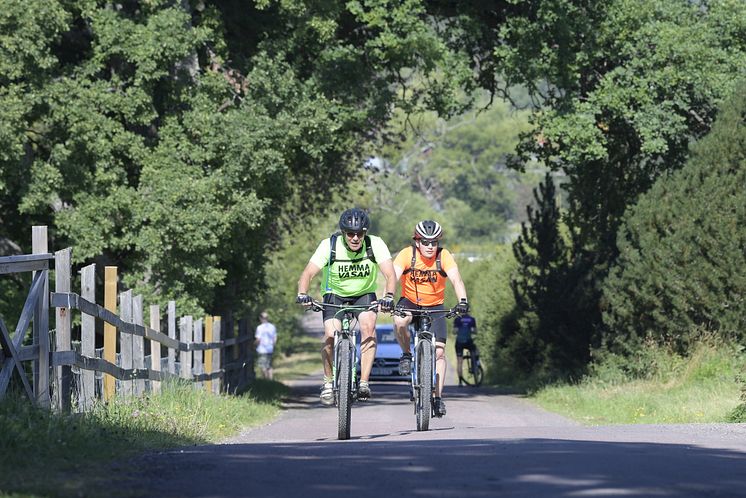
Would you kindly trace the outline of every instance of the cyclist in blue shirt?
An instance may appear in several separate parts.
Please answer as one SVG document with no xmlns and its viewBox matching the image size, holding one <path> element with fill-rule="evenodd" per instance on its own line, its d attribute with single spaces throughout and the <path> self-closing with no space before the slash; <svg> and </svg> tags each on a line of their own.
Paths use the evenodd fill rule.
<svg viewBox="0 0 746 498">
<path fill-rule="evenodd" d="M 477 334 L 477 326 L 475 318 L 468 314 L 461 314 L 454 319 L 454 331 L 456 335 L 455 350 L 457 358 L 457 372 L 459 380 L 459 386 L 464 385 L 462 384 L 463 360 L 463 353 L 464 349 L 468 349 L 475 361 L 478 357 L 478 350 L 473 340 L 473 335 Z"/>
</svg>

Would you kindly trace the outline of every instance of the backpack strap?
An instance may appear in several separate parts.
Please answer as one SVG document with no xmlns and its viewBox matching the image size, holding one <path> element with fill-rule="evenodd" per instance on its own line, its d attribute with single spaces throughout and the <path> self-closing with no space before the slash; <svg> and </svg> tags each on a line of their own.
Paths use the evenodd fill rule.
<svg viewBox="0 0 746 498">
<path fill-rule="evenodd" d="M 406 269 L 402 272 L 403 275 L 413 271 L 414 268 L 416 263 L 416 247 L 413 241 L 411 248 L 412 246 L 412 255 L 410 267 Z"/>
<path fill-rule="evenodd" d="M 375 264 L 377 264 L 377 262 L 373 252 L 370 236 L 366 234 L 364 238 L 364 241 L 366 246 L 366 250 L 367 258 Z"/>
<path fill-rule="evenodd" d="M 337 239 L 341 232 L 334 232 L 330 237 L 330 256 L 327 265 L 331 267 L 336 259 L 336 243 Z"/>
<path fill-rule="evenodd" d="M 326 274 L 325 290 L 328 292 L 332 290 L 329 284 L 329 276 L 331 269 L 331 264 L 335 261 L 336 257 L 336 242 L 337 238 L 340 234 L 338 231 L 330 236 L 330 253 L 329 260 L 326 265 L 329 269 Z"/>
<path fill-rule="evenodd" d="M 441 276 L 446 277 L 447 277 L 447 273 L 442 269 L 441 258 L 441 253 L 443 249 L 442 247 L 438 247 L 436 255 L 436 269 Z"/>
</svg>

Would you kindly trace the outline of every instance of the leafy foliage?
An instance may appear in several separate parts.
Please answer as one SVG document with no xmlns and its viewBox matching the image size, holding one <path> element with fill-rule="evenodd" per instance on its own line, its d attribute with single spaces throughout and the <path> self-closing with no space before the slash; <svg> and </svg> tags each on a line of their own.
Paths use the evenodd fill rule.
<svg viewBox="0 0 746 498">
<path fill-rule="evenodd" d="M 534 192 L 536 207 L 528 206 L 528 223 L 523 223 L 521 235 L 513 244 L 513 250 L 518 266 L 511 280 L 516 306 L 502 324 L 498 348 L 505 357 L 517 378 L 540 380 L 550 380 L 582 372 L 589 357 L 588 327 L 579 323 L 573 313 L 574 308 L 570 303 L 576 279 L 570 264 L 570 250 L 563 234 L 554 180 L 548 172 L 544 181 Z"/>
<path fill-rule="evenodd" d="M 609 346 L 628 348 L 648 338 L 674 347 L 684 353 L 702 331 L 716 332 L 726 338 L 743 342 L 746 326 L 746 198 L 746 86 L 741 83 L 730 100 L 725 103 L 710 134 L 694 147 L 692 158 L 680 171 L 661 178 L 628 213 L 617 237 L 621 255 L 604 286 L 604 296 L 610 307 L 603 317 L 609 329 L 616 332 L 607 339 Z"/>
<path fill-rule="evenodd" d="M 497 383 L 506 383 L 514 379 L 512 369 L 515 365 L 509 358 L 509 352 L 503 347 L 502 324 L 504 317 L 508 316 L 515 307 L 515 299 L 510 284 L 510 276 L 516 269 L 516 262 L 508 245 L 499 245 L 490 252 L 484 251 L 482 258 L 471 261 L 463 257 L 458 258 L 459 269 L 466 285 L 471 305 L 471 313 L 477 319 L 478 328 L 475 340 L 491 381 Z"/>
<path fill-rule="evenodd" d="M 3 254 L 25 252 L 30 224 L 48 224 L 53 249 L 72 244 L 75 263 L 118 264 L 126 285 L 144 293 L 150 302 L 180 297 L 180 308 L 195 312 L 253 311 L 285 297 L 274 285 L 292 285 L 295 275 L 275 278 L 292 256 L 286 246 L 305 233 L 294 229 L 299 220 L 321 227 L 326 214 L 351 203 L 370 208 L 376 230 L 394 250 L 409 243 L 409 227 L 420 218 L 433 217 L 444 223 L 450 242 L 496 243 L 506 236 L 505 219 L 517 219 L 525 178 L 505 166 L 526 171 L 541 163 L 566 176 L 568 237 L 537 260 L 540 226 L 524 231 L 525 252 L 519 254 L 518 311 L 509 317 L 497 345 L 526 372 L 534 368 L 580 370 L 603 325 L 628 329 L 634 313 L 615 303 L 604 323 L 601 287 L 621 250 L 630 262 L 627 241 L 616 237 L 626 211 L 658 180 L 683 167 L 691 144 L 709 132 L 718 106 L 733 90 L 746 62 L 746 3 L 730 0 L 685 3 L 678 0 L 557 0 L 499 3 L 418 1 L 217 0 L 213 2 L 66 0 L 6 0 L 0 13 L 0 248 Z M 667 316 L 667 306 L 696 308 L 690 323 L 712 323 L 715 313 L 691 304 L 692 296 L 710 298 L 725 288 L 713 283 L 714 294 L 679 293 L 672 303 L 647 302 L 646 316 Z M 460 115 L 474 103 L 479 86 L 492 98 L 502 95 L 535 112 L 508 114 L 508 108 L 497 104 L 478 114 Z M 3 281 L 1 307 L 11 306 L 24 285 L 18 281 Z M 420 133 L 403 139 L 391 117 Z M 710 252 L 691 256 L 686 265 L 718 253 L 719 248 L 706 246 Z M 742 309 L 728 302 L 718 319 Z M 514 90 L 517 84 L 529 89 L 529 99 Z M 383 168 L 372 168 L 371 155 L 383 161 Z M 690 250 L 688 238 L 680 240 L 682 252 Z M 424 127 L 410 126 L 422 116 Z"/>
<path fill-rule="evenodd" d="M 390 238 L 408 245 L 398 225 L 403 220 L 413 227 L 417 221 L 428 218 L 436 219 L 443 225 L 449 243 L 494 243 L 508 238 L 509 223 L 520 216 L 522 194 L 538 181 L 533 173 L 520 173 L 507 168 L 506 159 L 517 143 L 520 131 L 528 129 L 528 112 L 512 110 L 507 103 L 501 102 L 487 108 L 480 108 L 449 120 L 438 118 L 431 113 L 397 117 L 390 127 L 409 127 L 406 139 L 394 146 L 385 147 L 378 151 L 373 166 L 376 171 L 382 171 L 386 177 L 367 187 L 374 192 L 374 207 L 383 210 L 380 227 Z M 487 105 L 488 101 L 482 98 L 478 104 Z M 392 247 L 401 247 L 399 242 Z"/>
<path fill-rule="evenodd" d="M 125 285 L 157 302 L 178 297 L 182 311 L 198 313 L 249 310 L 265 289 L 264 270 L 273 246 L 281 240 L 284 228 L 275 213 L 308 215 L 324 210 L 328 193 L 346 184 L 361 160 L 364 143 L 378 138 L 395 105 L 413 112 L 433 109 L 446 115 L 459 111 L 469 102 L 454 97 L 471 84 L 469 71 L 457 53 L 433 31 L 420 3 L 379 0 L 361 2 L 263 1 L 250 4 L 229 0 L 213 2 L 58 0 L 25 2 L 9 0 L 0 15 L 0 192 L 3 248 L 22 253 L 30 224 L 49 224 L 52 248 L 73 245 L 75 263 L 94 262 L 118 265 Z"/>
<path fill-rule="evenodd" d="M 504 10 L 482 11 L 472 4 L 462 14 L 486 29 L 475 31 L 477 52 L 502 69 L 505 84 L 525 83 L 540 108 L 532 117 L 533 131 L 524 134 L 511 164 L 520 170 L 537 158 L 555 171 L 565 173 L 569 205 L 564 221 L 570 229 L 571 243 L 566 254 L 556 254 L 544 274 L 531 272 L 537 263 L 533 258 L 518 259 L 526 288 L 547 286 L 546 299 L 531 302 L 530 311 L 513 316 L 512 331 L 527 349 L 513 348 L 512 359 L 524 355 L 522 369 L 527 372 L 555 362 L 549 372 L 568 368 L 570 373 L 589 357 L 587 351 L 601 342 L 602 310 L 606 304 L 600 290 L 619 252 L 616 234 L 626 210 L 659 179 L 683 167 L 689 155 L 689 144 L 705 135 L 711 127 L 717 107 L 732 90 L 746 62 L 746 4 L 725 0 L 697 3 L 668 0 L 617 0 L 602 3 L 585 1 L 557 0 L 533 3 L 519 2 Z M 668 309 L 661 303 L 650 303 L 650 311 L 665 316 Z M 694 293 L 689 293 L 677 306 L 693 305 Z M 482 79 L 495 89 L 497 79 Z M 494 60 L 487 55 L 490 46 L 494 48 Z M 565 356 L 570 351 L 580 352 L 580 356 Z"/>
</svg>

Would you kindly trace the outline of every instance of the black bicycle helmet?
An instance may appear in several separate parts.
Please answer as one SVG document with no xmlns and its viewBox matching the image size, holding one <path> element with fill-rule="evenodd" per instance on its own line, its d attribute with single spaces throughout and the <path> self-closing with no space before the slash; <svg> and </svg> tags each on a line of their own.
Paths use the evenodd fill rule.
<svg viewBox="0 0 746 498">
<path fill-rule="evenodd" d="M 339 221 L 339 228 L 344 232 L 367 232 L 370 225 L 370 220 L 365 211 L 359 208 L 352 208 L 343 212 Z"/>
<path fill-rule="evenodd" d="M 442 238 L 443 232 L 441 225 L 437 222 L 432 220 L 425 220 L 418 223 L 415 228 L 413 238 L 416 239 L 438 240 Z"/>
</svg>

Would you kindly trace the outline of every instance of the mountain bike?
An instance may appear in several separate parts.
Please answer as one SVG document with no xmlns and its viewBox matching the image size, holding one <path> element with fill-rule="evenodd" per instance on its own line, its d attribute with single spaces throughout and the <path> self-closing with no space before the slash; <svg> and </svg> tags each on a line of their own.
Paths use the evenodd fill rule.
<svg viewBox="0 0 746 498">
<path fill-rule="evenodd" d="M 411 314 L 413 318 L 412 322 L 415 328 L 414 351 L 412 357 L 410 400 L 414 401 L 414 411 L 416 419 L 416 426 L 418 431 L 427 431 L 431 417 L 435 415 L 434 397 L 439 378 L 435 366 L 435 338 L 430 330 L 434 315 L 442 314 L 446 318 L 450 318 L 456 315 L 455 310 L 406 309 L 398 306 L 393 313 L 403 317 Z"/>
<path fill-rule="evenodd" d="M 335 317 L 341 321 L 341 329 L 334 332 L 334 340 L 332 369 L 335 403 L 338 409 L 338 439 L 345 440 L 350 438 L 351 410 L 351 405 L 357 397 L 357 376 L 356 372 L 357 360 L 357 332 L 351 324 L 356 320 L 355 311 L 364 311 L 376 309 L 377 303 L 370 305 L 338 305 L 313 301 L 310 307 L 313 311 L 321 311 L 325 308 L 336 308 Z"/>
<path fill-rule="evenodd" d="M 462 373 L 462 377 L 459 379 L 467 385 L 476 387 L 480 386 L 483 380 L 484 372 L 478 352 L 478 350 L 474 344 L 474 347 L 469 349 L 469 352 L 463 355 L 463 363 L 464 369 Z"/>
</svg>

